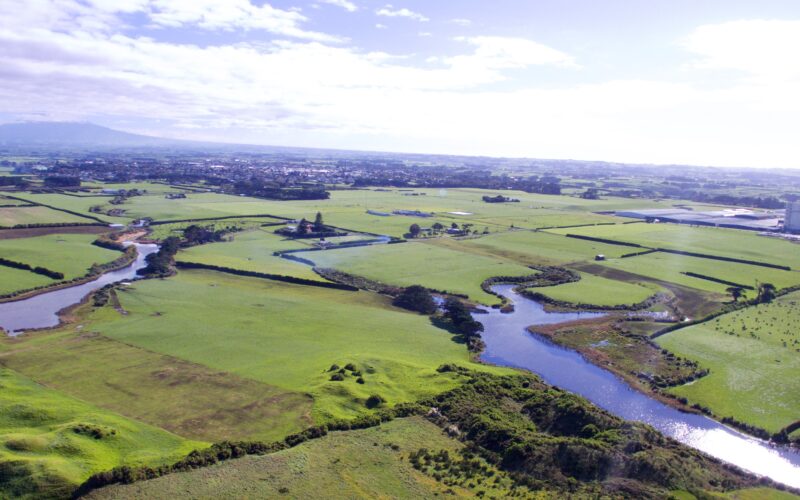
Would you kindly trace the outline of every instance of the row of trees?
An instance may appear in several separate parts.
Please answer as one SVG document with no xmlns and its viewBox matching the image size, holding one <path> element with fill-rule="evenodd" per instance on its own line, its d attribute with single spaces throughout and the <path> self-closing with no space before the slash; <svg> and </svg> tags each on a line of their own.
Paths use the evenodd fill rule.
<svg viewBox="0 0 800 500">
<path fill-rule="evenodd" d="M 758 288 L 758 294 L 756 298 L 756 303 L 768 303 L 775 299 L 777 295 L 777 290 L 774 284 L 768 283 L 761 283 Z M 736 302 L 745 295 L 745 289 L 737 286 L 731 286 L 726 289 L 726 292 L 731 295 L 734 302 Z"/>
</svg>

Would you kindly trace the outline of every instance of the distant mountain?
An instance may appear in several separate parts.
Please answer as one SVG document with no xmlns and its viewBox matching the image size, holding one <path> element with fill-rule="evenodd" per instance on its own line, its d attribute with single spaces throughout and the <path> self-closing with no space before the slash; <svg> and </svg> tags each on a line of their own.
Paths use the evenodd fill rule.
<svg viewBox="0 0 800 500">
<path fill-rule="evenodd" d="M 185 144 L 191 142 L 173 140 L 122 132 L 105 127 L 87 123 L 63 122 L 25 122 L 0 125 L 0 146 L 46 146 L 69 147 L 142 147 L 165 146 Z"/>
</svg>

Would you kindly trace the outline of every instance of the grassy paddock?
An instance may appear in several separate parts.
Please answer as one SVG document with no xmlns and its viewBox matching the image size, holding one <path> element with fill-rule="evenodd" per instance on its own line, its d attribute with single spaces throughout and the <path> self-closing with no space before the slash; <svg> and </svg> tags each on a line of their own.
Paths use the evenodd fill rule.
<svg viewBox="0 0 800 500">
<path fill-rule="evenodd" d="M 800 414 L 800 332 L 796 329 L 800 321 L 800 292 L 781 297 L 772 304 L 760 305 L 731 313 L 706 323 L 674 331 L 658 339 L 659 344 L 682 357 L 698 361 L 700 366 L 711 369 L 710 375 L 691 384 L 675 388 L 672 392 L 708 407 L 720 416 L 731 416 L 741 421 L 775 432 L 797 419 Z"/>
<path fill-rule="evenodd" d="M 191 442 L 157 428 L 133 421 L 43 387 L 8 369 L 2 368 L 0 372 L 0 459 L 3 463 L 3 478 L 0 482 L 0 496 L 7 498 L 28 496 L 32 498 L 67 497 L 74 487 L 93 473 L 122 465 L 156 465 L 173 461 L 203 444 L 198 442 Z"/>
<path fill-rule="evenodd" d="M 627 283 L 585 273 L 581 273 L 581 281 L 551 287 L 531 288 L 531 290 L 555 300 L 573 303 L 580 303 L 604 306 L 615 306 L 636 304 L 645 300 L 659 291 L 659 288 L 650 284 L 639 284 Z"/>
<path fill-rule="evenodd" d="M 308 393 L 314 397 L 313 418 L 318 422 L 331 418 L 350 417 L 366 411 L 365 400 L 372 394 L 380 394 L 391 403 L 410 401 L 451 388 L 457 383 L 457 375 L 436 373 L 436 368 L 443 363 L 469 364 L 468 350 L 445 331 L 431 326 L 429 318 L 392 308 L 386 298 L 366 292 L 348 292 L 237 277 L 220 273 L 193 271 L 183 271 L 169 280 L 150 280 L 138 283 L 128 292 L 120 295 L 121 304 L 129 314 L 92 323 L 93 329 L 122 342 L 292 391 Z M 328 368 L 334 364 L 342 366 L 354 362 L 366 382 L 360 385 L 349 371 L 342 382 L 332 381 Z"/>
<path fill-rule="evenodd" d="M 459 250 L 457 246 L 448 248 L 423 242 L 410 242 L 410 243 L 332 250 L 303 254 L 304 258 L 311 259 L 317 266 L 336 269 L 393 285 L 407 286 L 417 284 L 436 289 L 468 295 L 471 299 L 486 303 L 493 303 L 497 301 L 496 297 L 486 294 L 479 286 L 485 279 L 495 276 L 522 276 L 534 273 L 531 269 L 502 258 L 477 255 Z"/>
<path fill-rule="evenodd" d="M 56 271 L 62 272 L 67 280 L 85 275 L 93 264 L 103 264 L 114 260 L 121 256 L 120 252 L 106 249 L 90 244 L 96 239 L 96 235 L 88 234 L 51 234 L 37 237 L 0 240 L 0 256 L 12 260 L 28 264 L 33 267 L 40 266 Z"/>
</svg>

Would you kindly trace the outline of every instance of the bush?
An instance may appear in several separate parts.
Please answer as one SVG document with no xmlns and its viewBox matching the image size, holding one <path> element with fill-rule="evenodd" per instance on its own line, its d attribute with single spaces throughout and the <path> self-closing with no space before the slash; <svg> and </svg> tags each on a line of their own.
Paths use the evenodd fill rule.
<svg viewBox="0 0 800 500">
<path fill-rule="evenodd" d="M 368 397 L 365 403 L 366 407 L 371 409 L 379 407 L 385 404 L 386 400 L 382 396 L 378 395 L 372 395 Z"/>
<path fill-rule="evenodd" d="M 436 305 L 429 291 L 425 288 L 419 285 L 412 285 L 404 290 L 393 302 L 396 306 L 423 314 L 432 314 L 436 312 Z"/>
<path fill-rule="evenodd" d="M 331 381 L 343 381 L 344 379 L 344 375 L 341 375 L 343 374 L 337 372 L 337 373 L 332 374 L 330 378 Z"/>
</svg>

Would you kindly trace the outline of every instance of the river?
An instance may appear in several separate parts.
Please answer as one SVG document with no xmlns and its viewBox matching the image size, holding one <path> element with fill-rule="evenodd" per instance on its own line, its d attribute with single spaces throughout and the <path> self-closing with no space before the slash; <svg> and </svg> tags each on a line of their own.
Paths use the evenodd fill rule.
<svg viewBox="0 0 800 500">
<path fill-rule="evenodd" d="M 137 259 L 126 267 L 106 273 L 94 280 L 78 285 L 40 294 L 27 299 L 3 303 L 0 303 L 0 325 L 9 335 L 15 335 L 26 329 L 44 328 L 59 325 L 58 312 L 65 308 L 80 302 L 89 293 L 111 283 L 135 279 L 137 270 L 144 267 L 146 256 L 158 250 L 158 245 L 133 243 L 137 246 L 138 252 Z"/>
<path fill-rule="evenodd" d="M 487 346 L 480 359 L 494 364 L 526 369 L 539 375 L 549 383 L 583 396 L 598 406 L 624 419 L 643 422 L 652 426 L 664 434 L 713 456 L 747 470 L 793 487 L 800 487 L 800 453 L 781 447 L 777 447 L 729 428 L 705 416 L 681 412 L 631 388 L 628 384 L 612 373 L 586 361 L 579 353 L 556 345 L 527 331 L 528 326 L 559 323 L 582 318 L 598 317 L 601 313 L 571 313 L 547 312 L 541 304 L 521 296 L 513 291 L 514 285 L 497 285 L 492 290 L 510 299 L 516 307 L 513 313 L 505 314 L 495 310 L 473 316 L 485 326 L 482 338 Z"/>
</svg>

